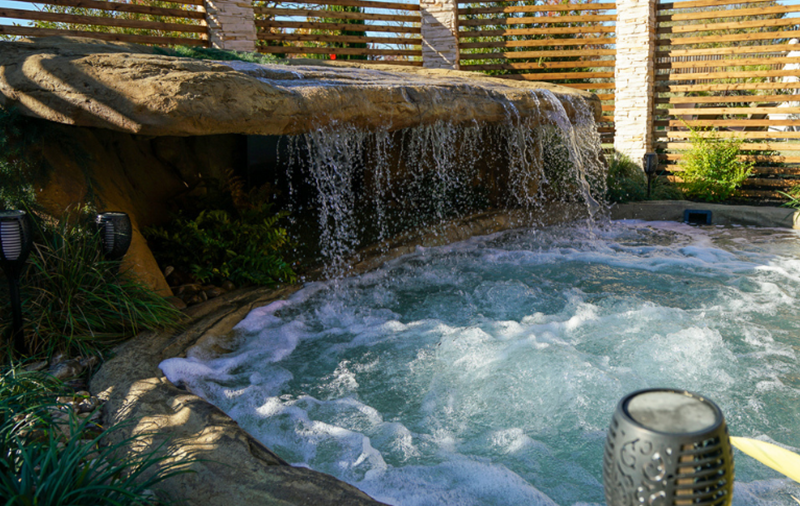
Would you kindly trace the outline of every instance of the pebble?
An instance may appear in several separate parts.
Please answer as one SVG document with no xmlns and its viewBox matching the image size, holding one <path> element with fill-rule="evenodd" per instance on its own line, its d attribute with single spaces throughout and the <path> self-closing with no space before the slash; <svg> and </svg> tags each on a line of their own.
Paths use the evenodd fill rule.
<svg viewBox="0 0 800 506">
<path fill-rule="evenodd" d="M 229 280 L 227 280 L 222 283 L 221 288 L 227 291 L 227 292 L 235 290 L 236 288 L 235 284 Z"/>
<path fill-rule="evenodd" d="M 205 294 L 209 299 L 218 297 L 228 292 L 222 288 L 218 287 L 212 287 L 212 288 L 205 290 Z"/>
</svg>

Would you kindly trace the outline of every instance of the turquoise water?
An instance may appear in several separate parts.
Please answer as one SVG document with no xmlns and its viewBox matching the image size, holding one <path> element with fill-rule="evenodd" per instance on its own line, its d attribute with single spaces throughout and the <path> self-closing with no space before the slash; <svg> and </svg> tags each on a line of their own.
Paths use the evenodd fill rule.
<svg viewBox="0 0 800 506">
<path fill-rule="evenodd" d="M 161 367 L 172 382 L 181 382 L 231 415 L 240 425 L 289 462 L 333 474 L 382 501 L 398 505 L 571 505 L 604 504 L 601 470 L 605 430 L 618 399 L 636 389 L 659 386 L 683 388 L 706 395 L 721 406 L 733 435 L 761 438 L 800 449 L 800 318 L 796 315 L 800 293 L 800 237 L 795 231 L 737 228 L 701 228 L 672 223 L 617 222 L 604 227 L 560 227 L 483 237 L 441 248 L 423 249 L 358 278 L 308 285 L 287 300 L 254 310 L 240 325 L 236 352 L 208 361 L 196 356 L 165 361 Z M 736 452 L 735 505 L 796 505 L 789 494 L 800 497 L 800 486 Z"/>
</svg>

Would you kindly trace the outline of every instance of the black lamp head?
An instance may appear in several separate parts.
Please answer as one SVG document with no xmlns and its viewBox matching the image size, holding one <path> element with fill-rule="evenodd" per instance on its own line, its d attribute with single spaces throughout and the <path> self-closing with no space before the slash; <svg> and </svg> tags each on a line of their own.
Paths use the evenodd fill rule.
<svg viewBox="0 0 800 506">
<path fill-rule="evenodd" d="M 97 215 L 95 222 L 100 233 L 103 249 L 103 253 L 108 260 L 121 260 L 130 246 L 132 235 L 132 229 L 129 217 L 125 212 L 105 212 Z"/>
<path fill-rule="evenodd" d="M 634 392 L 623 398 L 618 405 L 608 431 L 603 462 L 604 487 L 608 506 L 619 506 L 635 504 L 685 505 L 730 506 L 733 492 L 734 471 L 733 454 L 727 427 L 721 411 L 713 402 L 699 395 L 682 390 L 657 388 Z"/>
<path fill-rule="evenodd" d="M 19 210 L 13 210 L 9 211 L 0 211 L 0 261 L 2 261 L 4 268 L 17 269 L 23 265 L 31 251 L 33 239 L 30 217 L 25 211 Z"/>
<path fill-rule="evenodd" d="M 657 171 L 658 165 L 658 157 L 656 153 L 645 153 L 643 163 L 645 173 L 649 175 L 653 174 Z"/>
</svg>

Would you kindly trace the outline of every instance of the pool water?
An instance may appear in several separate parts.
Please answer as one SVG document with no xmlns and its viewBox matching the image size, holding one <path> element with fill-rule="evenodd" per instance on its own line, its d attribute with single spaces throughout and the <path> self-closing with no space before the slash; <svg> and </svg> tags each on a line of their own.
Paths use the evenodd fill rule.
<svg viewBox="0 0 800 506">
<path fill-rule="evenodd" d="M 605 432 L 618 399 L 633 390 L 657 386 L 683 388 L 706 395 L 721 407 L 733 435 L 760 438 L 796 451 L 800 446 L 800 304 L 800 237 L 796 231 L 734 227 L 694 227 L 677 223 L 628 221 L 599 226 L 566 226 L 481 237 L 445 247 L 419 250 L 360 277 L 308 285 L 288 299 L 252 311 L 237 327 L 237 351 L 206 361 L 199 355 L 167 360 L 160 366 L 171 381 L 185 385 L 225 411 L 244 428 L 287 461 L 331 474 L 392 505 L 604 505 L 601 468 Z M 800 497 L 800 486 L 737 451 L 734 505 L 796 505 L 790 495 Z"/>
</svg>

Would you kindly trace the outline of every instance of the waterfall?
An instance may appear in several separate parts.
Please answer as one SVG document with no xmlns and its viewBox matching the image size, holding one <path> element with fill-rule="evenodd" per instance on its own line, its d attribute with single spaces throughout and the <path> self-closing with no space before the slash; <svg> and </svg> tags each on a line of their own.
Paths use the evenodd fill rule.
<svg viewBox="0 0 800 506">
<path fill-rule="evenodd" d="M 580 97 L 564 96 L 558 97 L 547 89 L 530 91 L 535 104 L 547 104 L 547 113 L 524 116 L 504 97 L 505 121 L 496 123 L 437 121 L 433 123 L 395 131 L 384 128 L 366 130 L 347 124 L 332 122 L 309 133 L 285 138 L 292 171 L 300 171 L 316 192 L 319 246 L 326 263 L 326 276 L 335 278 L 345 273 L 367 227 L 374 230 L 371 240 L 382 241 L 398 233 L 398 222 L 410 227 L 434 224 L 456 216 L 461 209 L 476 209 L 481 204 L 527 210 L 533 221 L 546 201 L 583 202 L 590 217 L 601 211 L 600 198 L 605 190 L 605 167 L 592 111 Z M 561 100 L 567 100 L 576 120 L 571 121 Z"/>
</svg>

